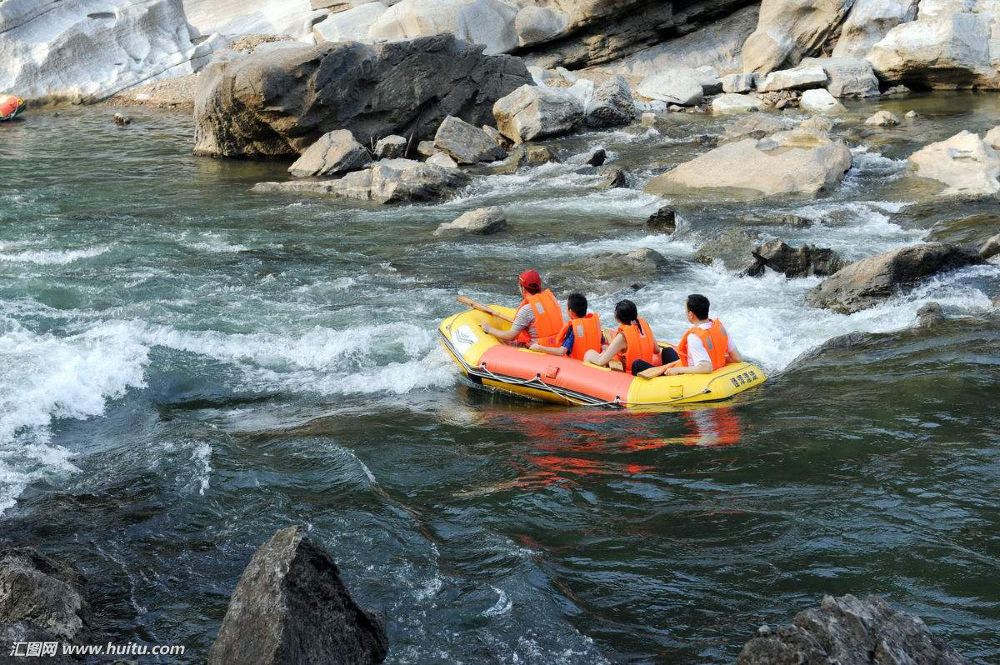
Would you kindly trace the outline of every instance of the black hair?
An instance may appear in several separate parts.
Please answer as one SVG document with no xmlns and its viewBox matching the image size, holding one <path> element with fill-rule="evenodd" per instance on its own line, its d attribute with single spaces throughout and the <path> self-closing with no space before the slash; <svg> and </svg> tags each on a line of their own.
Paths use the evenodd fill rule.
<svg viewBox="0 0 1000 665">
<path fill-rule="evenodd" d="M 567 298 L 567 308 L 578 317 L 583 317 L 586 315 L 588 308 L 588 302 L 585 296 L 581 293 L 573 292 Z"/>
<path fill-rule="evenodd" d="M 532 284 L 521 287 L 527 292 L 532 295 L 536 295 L 542 291 L 541 285 Z"/>
<path fill-rule="evenodd" d="M 709 318 L 710 302 L 706 296 L 699 294 L 692 294 L 688 296 L 686 304 L 687 310 L 691 312 L 699 321 L 703 321 Z"/>
<path fill-rule="evenodd" d="M 617 320 L 623 324 L 632 324 L 638 320 L 638 313 L 635 303 L 627 299 L 617 302 L 615 309 L 615 316 Z"/>
</svg>

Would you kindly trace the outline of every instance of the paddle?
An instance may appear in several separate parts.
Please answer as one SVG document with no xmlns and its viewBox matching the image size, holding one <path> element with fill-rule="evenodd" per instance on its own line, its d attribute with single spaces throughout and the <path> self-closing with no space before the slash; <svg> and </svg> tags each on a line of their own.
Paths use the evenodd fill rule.
<svg viewBox="0 0 1000 665">
<path fill-rule="evenodd" d="M 491 315 L 508 322 L 513 322 L 513 318 L 494 310 L 487 306 L 477 302 L 474 300 L 466 296 L 457 296 L 457 302 L 471 308 Z"/>
</svg>

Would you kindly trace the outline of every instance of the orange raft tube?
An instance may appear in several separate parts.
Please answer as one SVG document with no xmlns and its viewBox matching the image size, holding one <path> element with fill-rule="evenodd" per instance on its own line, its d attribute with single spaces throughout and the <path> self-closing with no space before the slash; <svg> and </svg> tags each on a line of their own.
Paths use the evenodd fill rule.
<svg viewBox="0 0 1000 665">
<path fill-rule="evenodd" d="M 4 95 L 0 94 L 0 121 L 12 120 L 24 111 L 26 104 L 24 100 L 14 95 Z"/>
<path fill-rule="evenodd" d="M 624 372 L 596 366 L 570 358 L 551 355 L 513 347 L 482 331 L 481 324 L 485 321 L 498 328 L 509 328 L 509 323 L 482 311 L 468 310 L 445 319 L 439 326 L 441 343 L 464 375 L 476 384 L 533 399 L 563 404 L 623 408 L 675 405 L 725 400 L 763 383 L 767 377 L 759 367 L 749 363 L 732 363 L 710 374 L 669 376 L 646 379 Z M 489 307 L 496 312 L 512 317 L 516 310 L 495 306 Z"/>
</svg>

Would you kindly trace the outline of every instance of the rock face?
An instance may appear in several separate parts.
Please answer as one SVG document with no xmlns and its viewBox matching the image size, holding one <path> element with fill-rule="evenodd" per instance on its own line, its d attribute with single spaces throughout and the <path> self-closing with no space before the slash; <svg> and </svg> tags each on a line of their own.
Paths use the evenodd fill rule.
<svg viewBox="0 0 1000 665">
<path fill-rule="evenodd" d="M 871 307 L 896 294 L 906 292 L 931 275 L 982 262 L 981 257 L 974 251 L 943 243 L 928 243 L 888 251 L 848 265 L 829 277 L 808 293 L 807 300 L 811 305 L 849 314 Z"/>
<path fill-rule="evenodd" d="M 484 56 L 478 48 L 444 35 L 407 41 L 366 45 L 354 42 L 288 48 L 251 54 L 243 59 L 211 63 L 201 74 L 195 108 L 196 128 L 196 154 L 232 157 L 276 157 L 298 154 L 325 133 L 335 129 L 348 129 L 364 145 L 393 133 L 422 139 L 431 137 L 448 114 L 480 126 L 489 120 L 494 102 L 531 79 L 522 62 L 508 56 Z"/>
<path fill-rule="evenodd" d="M 339 570 L 329 554 L 309 539 L 300 527 L 290 527 L 279 531 L 257 551 L 246 568 L 232 596 L 217 639 L 209 653 L 209 664 L 214 665 L 236 663 L 277 665 L 287 663 L 375 664 L 383 661 L 387 653 L 387 639 L 381 623 L 356 604 L 340 578 Z"/>
<path fill-rule="evenodd" d="M 867 55 L 879 77 L 888 82 L 901 82 L 913 88 L 957 89 L 976 88 L 1000 89 L 1000 72 L 996 65 L 1000 58 L 1000 43 L 996 40 L 1000 29 L 996 22 L 997 5 L 991 0 L 922 2 L 917 20 L 898 25 L 890 30 L 881 41 L 875 44 Z"/>
<path fill-rule="evenodd" d="M 518 37 L 514 28 L 514 21 L 517 11 L 515 7 L 499 0 L 402 0 L 394 4 L 377 19 L 370 29 L 369 36 L 373 39 L 402 40 L 448 33 L 463 41 L 484 45 L 486 54 L 495 54 L 510 51 L 518 46 Z"/>
<path fill-rule="evenodd" d="M 83 580 L 82 576 L 69 565 L 60 563 L 31 548 L 0 546 L 0 635 L 24 633 L 34 635 L 33 639 L 78 642 L 87 635 L 90 608 L 77 589 Z M 7 657 L 6 650 L 0 657 Z"/>
<path fill-rule="evenodd" d="M 325 42 L 352 41 L 370 42 L 369 33 L 372 27 L 385 12 L 388 8 L 387 4 L 380 2 L 369 2 L 329 16 L 314 26 L 313 35 L 317 44 Z"/>
<path fill-rule="evenodd" d="M 585 105 L 584 118 L 584 124 L 589 127 L 598 128 L 612 127 L 626 125 L 632 122 L 636 116 L 635 102 L 630 87 L 623 77 L 615 76 L 595 88 L 593 94 Z"/>
<path fill-rule="evenodd" d="M 807 245 L 797 248 L 793 248 L 778 239 L 763 244 L 754 249 L 753 254 L 763 266 L 784 274 L 787 278 L 793 278 L 811 276 L 829 276 L 841 269 L 846 264 L 836 252 L 828 248 L 818 248 L 812 245 Z"/>
<path fill-rule="evenodd" d="M 828 78 L 826 73 L 822 67 L 815 65 L 771 72 L 758 83 L 758 91 L 763 92 L 771 92 L 783 90 L 802 90 L 824 86 L 827 82 Z"/>
<path fill-rule="evenodd" d="M 967 131 L 963 131 L 947 140 L 929 145 L 915 153 L 908 159 L 917 176 L 936 180 L 947 185 L 944 195 L 980 196 L 1000 193 L 1000 156 L 994 148 L 977 135 Z"/>
<path fill-rule="evenodd" d="M 830 114 L 839 113 L 845 111 L 845 107 L 832 95 L 825 89 L 813 89 L 804 91 L 800 100 L 800 108 L 811 113 Z"/>
<path fill-rule="evenodd" d="M 941 640 L 933 636 L 922 619 L 895 609 L 878 596 L 870 596 L 861 601 L 850 594 L 837 598 L 824 596 L 819 608 L 802 611 L 794 617 L 792 624 L 772 630 L 766 627 L 759 630 L 758 635 L 745 645 L 737 660 L 737 665 L 773 665 L 779 663 L 807 663 L 811 665 L 878 665 L 894 663 L 917 663 L 941 665 L 967 665 L 968 661 Z"/>
<path fill-rule="evenodd" d="M 325 135 L 307 149 L 289 168 L 289 173 L 296 177 L 326 176 L 337 175 L 361 169 L 371 163 L 371 156 L 366 148 L 356 141 L 349 130 L 336 130 Z"/>
<path fill-rule="evenodd" d="M 704 94 L 700 76 L 694 70 L 685 68 L 676 68 L 647 77 L 638 85 L 638 92 L 646 98 L 663 101 L 669 104 L 675 104 L 683 106 L 695 105 L 702 101 Z"/>
<path fill-rule="evenodd" d="M 214 44 L 210 41 L 194 44 L 181 0 L 110 0 L 97 6 L 89 0 L 4 0 L 0 5 L 0 89 L 30 100 L 68 99 L 89 102 L 104 99 L 124 89 L 156 78 L 193 73 L 211 52 Z"/>
<path fill-rule="evenodd" d="M 314 10 L 309 0 L 182 0 L 187 20 L 198 36 L 219 33 L 226 36 L 253 34 L 288 35 L 299 40 L 308 38 L 313 22 L 324 14 Z"/>
<path fill-rule="evenodd" d="M 874 73 L 871 63 L 861 58 L 840 57 L 838 58 L 806 58 L 801 63 L 803 67 L 819 66 L 827 75 L 826 89 L 835 97 L 868 97 L 880 95 L 879 82 Z"/>
<path fill-rule="evenodd" d="M 747 40 L 743 48 L 743 61 L 744 71 L 765 74 L 789 65 L 795 66 L 803 56 L 814 54 L 840 24 L 855 0 L 762 0 L 758 28 Z"/>
<path fill-rule="evenodd" d="M 911 21 L 916 17 L 918 0 L 856 0 L 843 24 L 840 37 L 833 51 L 834 58 L 864 58 L 871 48 L 878 42 L 893 28 L 900 24 Z"/>
<path fill-rule="evenodd" d="M 497 127 L 502 134 L 516 143 L 520 143 L 540 138 L 568 133 L 580 125 L 583 119 L 583 107 L 578 98 L 562 89 L 537 87 L 532 85 L 523 85 L 495 103 L 493 111 Z"/>
<path fill-rule="evenodd" d="M 648 183 L 646 191 L 657 194 L 673 194 L 686 190 L 702 190 L 713 191 L 739 198 L 756 198 L 786 195 L 800 195 L 811 196 L 838 183 L 852 164 L 852 157 L 848 148 L 841 142 L 833 141 L 824 133 L 809 129 L 799 128 L 794 130 L 779 132 L 763 139 L 747 139 L 725 144 L 689 162 L 681 164 L 668 173 L 655 177 Z"/>
<path fill-rule="evenodd" d="M 507 228 L 507 221 L 501 207 L 495 207 L 480 208 L 466 212 L 451 222 L 440 224 L 433 234 L 437 236 L 448 234 L 490 235 L 499 232 Z"/>
<path fill-rule="evenodd" d="M 386 204 L 391 203 L 436 201 L 454 193 L 458 188 L 468 183 L 469 177 L 457 169 L 406 159 L 391 159 L 378 161 L 365 170 L 352 172 L 339 179 L 257 183 L 251 190 L 260 193 L 302 193 Z"/>
<path fill-rule="evenodd" d="M 564 12 L 554 8 L 528 5 L 521 8 L 517 13 L 514 20 L 514 26 L 519 46 L 525 46 L 550 40 L 562 34 L 568 26 L 569 18 Z"/>
<path fill-rule="evenodd" d="M 442 123 L 435 135 L 434 146 L 451 156 L 459 164 L 470 164 L 495 161 L 505 157 L 506 153 L 486 132 L 458 118 L 449 115 Z"/>
</svg>

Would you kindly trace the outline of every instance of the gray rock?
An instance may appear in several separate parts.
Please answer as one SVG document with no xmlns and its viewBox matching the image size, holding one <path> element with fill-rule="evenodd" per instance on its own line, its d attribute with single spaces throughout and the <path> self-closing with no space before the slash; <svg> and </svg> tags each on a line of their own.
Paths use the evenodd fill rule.
<svg viewBox="0 0 1000 665">
<path fill-rule="evenodd" d="M 829 276 L 836 272 L 846 264 L 833 249 L 823 248 L 818 248 L 812 245 L 807 245 L 794 249 L 781 240 L 773 240 L 756 247 L 753 251 L 753 255 L 765 266 L 790 278 L 812 276 Z"/>
<path fill-rule="evenodd" d="M 763 80 L 758 82 L 758 91 L 763 92 L 771 92 L 789 90 L 802 90 L 821 87 L 827 84 L 828 76 L 821 66 L 809 66 L 797 67 L 793 69 L 774 71 L 768 74 Z"/>
<path fill-rule="evenodd" d="M 845 57 L 835 58 L 806 58 L 800 63 L 801 67 L 817 66 L 823 69 L 829 79 L 826 85 L 827 90 L 835 97 L 870 97 L 879 95 L 879 83 L 871 64 L 863 58 Z"/>
<path fill-rule="evenodd" d="M 377 159 L 391 159 L 405 157 L 408 145 L 408 140 L 402 136 L 396 135 L 389 135 L 378 140 L 375 146 L 375 155 Z"/>
<path fill-rule="evenodd" d="M 488 125 L 483 125 L 482 130 L 500 147 L 504 149 L 505 155 L 512 144 L 511 144 L 510 140 L 503 136 L 495 127 Z"/>
<path fill-rule="evenodd" d="M 541 138 L 569 133 L 575 129 L 582 123 L 584 115 L 583 105 L 577 97 L 563 89 L 553 88 L 542 88 L 531 85 L 524 85 L 494 103 L 493 112 L 498 130 L 516 144 Z"/>
<path fill-rule="evenodd" d="M 435 147 L 450 155 L 458 164 L 472 164 L 480 162 L 490 162 L 502 159 L 506 156 L 506 152 L 483 130 L 453 116 L 447 116 L 435 133 L 434 142 Z"/>
<path fill-rule="evenodd" d="M 132 122 L 130 117 L 121 113 L 115 113 L 112 118 L 113 124 L 120 126 L 127 126 Z"/>
<path fill-rule="evenodd" d="M 426 140 L 418 142 L 416 152 L 423 157 L 428 158 L 440 152 L 432 140 Z"/>
<path fill-rule="evenodd" d="M 601 189 L 628 188 L 629 184 L 628 174 L 621 169 L 615 168 L 611 168 L 603 172 L 597 187 Z"/>
<path fill-rule="evenodd" d="M 644 112 L 641 116 L 640 122 L 642 126 L 651 127 L 655 125 L 657 118 L 655 113 L 649 112 Z"/>
<path fill-rule="evenodd" d="M 900 120 L 896 115 L 891 112 L 886 110 L 876 112 L 865 121 L 865 125 L 869 126 L 884 127 L 892 127 L 900 124 Z"/>
<path fill-rule="evenodd" d="M 70 565 L 56 561 L 32 548 L 0 546 L 0 629 L 11 635 L 51 636 L 55 639 L 67 642 L 79 642 L 89 635 L 90 608 L 78 589 L 84 578 Z M 7 656 L 6 650 L 0 658 Z"/>
<path fill-rule="evenodd" d="M 702 77 L 693 69 L 685 67 L 675 67 L 647 77 L 639 84 L 638 89 L 639 94 L 647 98 L 681 106 L 691 106 L 701 103 L 704 97 L 704 91 L 701 81 Z"/>
<path fill-rule="evenodd" d="M 523 144 L 514 147 L 505 161 L 501 164 L 493 167 L 492 172 L 496 174 L 512 174 L 521 168 L 536 166 L 551 162 L 560 162 L 553 151 L 547 147 Z"/>
<path fill-rule="evenodd" d="M 737 665 L 768 665 L 800 663 L 807 665 L 888 665 L 892 664 L 965 665 L 969 662 L 941 640 L 933 635 L 921 619 L 893 608 L 877 595 L 861 600 L 849 594 L 838 598 L 824 597 L 819 608 L 805 610 L 795 616 L 792 624 L 761 632 L 746 644 L 737 659 Z"/>
<path fill-rule="evenodd" d="M 929 302 L 920 307 L 917 312 L 917 326 L 924 328 L 934 326 L 946 320 L 944 316 L 942 308 L 940 304 L 936 302 Z"/>
<path fill-rule="evenodd" d="M 752 254 L 759 241 L 757 235 L 743 229 L 733 228 L 722 232 L 703 244 L 696 253 L 694 258 L 697 262 L 709 265 L 717 260 L 722 262 L 726 269 L 734 271 L 742 275 L 758 276 L 763 270 L 763 264 Z"/>
<path fill-rule="evenodd" d="M 845 313 L 853 313 L 873 306 L 896 294 L 909 291 L 926 278 L 935 274 L 983 262 L 979 254 L 971 250 L 943 243 L 927 243 L 888 251 L 848 265 L 826 279 L 807 294 L 807 301 L 810 305 Z"/>
<path fill-rule="evenodd" d="M 256 158 L 296 155 L 332 129 L 348 129 L 365 146 L 389 134 L 429 139 L 446 116 L 455 116 L 478 126 L 491 120 L 493 103 L 532 79 L 518 57 L 484 55 L 481 48 L 445 34 L 404 41 L 382 42 L 369 45 L 356 42 L 326 43 L 315 46 L 293 46 L 210 63 L 201 73 L 195 105 L 196 155 Z"/>
<path fill-rule="evenodd" d="M 453 169 L 459 166 L 457 162 L 448 154 L 444 152 L 438 152 L 426 159 L 427 164 Z"/>
<path fill-rule="evenodd" d="M 287 182 L 263 182 L 253 186 L 252 191 L 259 193 L 296 193 L 374 202 L 382 204 L 405 202 L 437 201 L 450 195 L 469 182 L 469 177 L 460 170 L 406 159 L 380 160 L 367 169 L 350 173 L 338 179 L 308 180 L 295 180 Z"/>
<path fill-rule="evenodd" d="M 451 222 L 441 224 L 434 232 L 435 236 L 450 234 L 491 235 L 506 229 L 508 225 L 502 208 L 494 206 L 468 211 Z"/>
<path fill-rule="evenodd" d="M 595 88 L 585 113 L 584 124 L 590 127 L 599 128 L 621 126 L 630 124 L 636 117 L 635 103 L 631 89 L 628 84 L 622 76 L 615 76 Z"/>
<path fill-rule="evenodd" d="M 979 249 L 979 255 L 982 260 L 988 260 L 997 255 L 1000 254 L 1000 234 L 996 234 L 988 239 Z"/>
<path fill-rule="evenodd" d="M 755 87 L 757 75 L 754 73 L 737 73 L 721 77 L 722 91 L 726 93 L 744 94 L 752 91 Z"/>
<path fill-rule="evenodd" d="M 910 110 L 906 112 L 905 117 L 908 119 L 913 120 L 911 119 L 916 119 L 920 115 L 914 110 Z"/>
<path fill-rule="evenodd" d="M 663 255 L 647 247 L 627 252 L 610 252 L 600 254 L 567 264 L 564 273 L 572 275 L 573 283 L 578 284 L 587 280 L 595 280 L 610 283 L 614 288 L 639 287 L 643 283 L 657 279 L 670 271 L 672 265 Z"/>
<path fill-rule="evenodd" d="M 336 130 L 326 134 L 304 151 L 288 170 L 293 177 L 333 176 L 361 169 L 371 163 L 371 155 L 365 147 L 356 141 L 349 130 Z"/>
<path fill-rule="evenodd" d="M 723 142 L 737 141 L 747 138 L 760 139 L 788 128 L 779 116 L 767 113 L 754 113 L 740 116 L 734 121 L 728 124 L 722 137 Z"/>
<path fill-rule="evenodd" d="M 661 208 L 648 218 L 646 222 L 646 227 L 650 230 L 666 234 L 672 234 L 676 229 L 676 213 L 674 209 L 667 206 Z"/>
<path fill-rule="evenodd" d="M 209 653 L 209 665 L 226 665 L 233 663 L 252 665 L 299 663 L 322 663 L 356 665 L 381 663 L 387 654 L 387 638 L 382 625 L 376 618 L 357 605 L 342 581 L 336 564 L 327 551 L 313 542 L 300 527 L 289 527 L 279 531 L 255 553 L 234 590 L 217 638 Z"/>
<path fill-rule="evenodd" d="M 607 158 L 606 150 L 602 147 L 598 147 L 572 156 L 566 159 L 566 163 L 571 164 L 593 166 L 602 166 L 605 162 Z"/>
</svg>

